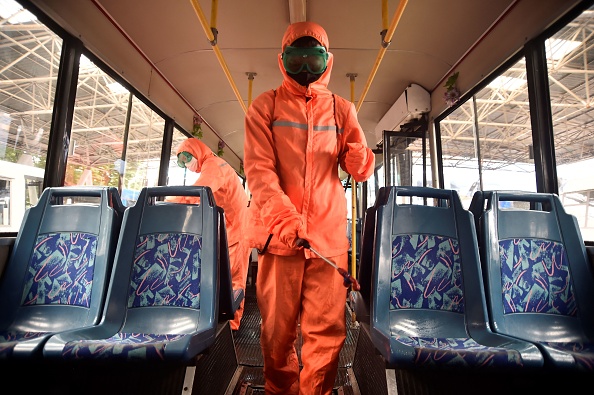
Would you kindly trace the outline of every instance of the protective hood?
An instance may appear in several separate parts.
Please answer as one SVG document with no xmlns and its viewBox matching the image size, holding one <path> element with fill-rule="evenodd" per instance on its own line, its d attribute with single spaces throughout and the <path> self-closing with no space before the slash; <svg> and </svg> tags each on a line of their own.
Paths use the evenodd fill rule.
<svg viewBox="0 0 594 395">
<path fill-rule="evenodd" d="M 305 92 L 307 88 L 298 84 L 296 81 L 291 78 L 284 68 L 282 58 L 282 52 L 297 39 L 307 36 L 315 38 L 329 51 L 329 42 L 327 34 L 323 27 L 313 22 L 298 22 L 289 25 L 282 39 L 282 50 L 278 57 L 278 64 L 284 79 L 283 85 L 290 87 L 292 90 L 296 89 L 300 92 Z M 321 76 L 318 80 L 308 85 L 314 90 L 324 89 L 328 86 L 330 79 L 331 71 L 333 63 L 333 54 L 328 51 L 328 58 L 326 71 Z"/>
<path fill-rule="evenodd" d="M 198 165 L 197 172 L 201 172 L 202 165 L 206 159 L 210 158 L 215 156 L 211 149 L 198 139 L 194 138 L 188 138 L 179 145 L 176 151 L 176 155 L 184 151 L 190 153 L 197 161 Z"/>
</svg>

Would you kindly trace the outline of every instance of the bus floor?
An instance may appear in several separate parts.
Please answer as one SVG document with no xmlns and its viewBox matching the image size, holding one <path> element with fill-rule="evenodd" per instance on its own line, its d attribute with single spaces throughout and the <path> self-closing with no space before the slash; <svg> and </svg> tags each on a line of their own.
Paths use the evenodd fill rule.
<svg viewBox="0 0 594 395">
<path fill-rule="evenodd" d="M 255 287 L 248 285 L 245 298 L 244 313 L 239 330 L 233 333 L 238 364 L 238 368 L 230 386 L 234 390 L 226 392 L 229 395 L 251 395 L 264 394 L 263 361 L 260 345 L 260 329 L 261 317 L 258 309 L 255 291 Z M 358 323 L 352 321 L 349 307 L 345 300 L 345 312 L 347 320 L 347 336 L 339 357 L 339 368 L 334 387 L 333 394 L 342 395 L 358 395 L 359 391 L 352 371 L 352 367 L 359 328 Z M 299 332 L 295 347 L 301 364 L 301 352 L 302 338 Z"/>
</svg>

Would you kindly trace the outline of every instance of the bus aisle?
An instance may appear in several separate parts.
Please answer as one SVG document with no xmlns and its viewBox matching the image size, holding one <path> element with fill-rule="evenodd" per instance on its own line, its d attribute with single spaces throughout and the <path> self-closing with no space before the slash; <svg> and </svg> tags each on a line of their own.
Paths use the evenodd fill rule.
<svg viewBox="0 0 594 395">
<path fill-rule="evenodd" d="M 234 342 L 239 366 L 236 373 L 234 391 L 228 393 L 233 395 L 264 394 L 263 361 L 260 345 L 260 327 L 261 319 L 257 304 L 255 285 L 248 285 L 246 294 L 244 315 L 239 330 L 234 333 Z M 359 328 L 359 322 L 352 322 L 350 309 L 345 299 L 345 311 L 347 323 L 347 336 L 340 356 L 338 373 L 333 394 L 358 395 L 358 389 L 352 368 Z M 301 350 L 302 340 L 300 332 L 296 342 L 297 353 L 301 363 Z"/>
</svg>

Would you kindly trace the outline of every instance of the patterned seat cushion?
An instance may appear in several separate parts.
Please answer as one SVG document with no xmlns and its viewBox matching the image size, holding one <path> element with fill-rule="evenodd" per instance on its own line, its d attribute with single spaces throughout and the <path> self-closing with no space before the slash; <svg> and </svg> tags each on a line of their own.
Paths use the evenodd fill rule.
<svg viewBox="0 0 594 395">
<path fill-rule="evenodd" d="M 420 366 L 433 366 L 433 367 L 446 365 L 452 367 L 480 368 L 502 366 L 506 367 L 513 366 L 522 366 L 522 360 L 520 355 L 517 351 L 501 348 L 484 346 L 469 338 L 448 338 L 440 339 L 436 338 L 414 337 L 401 337 L 394 338 L 403 344 L 414 348 L 415 352 L 415 365 Z"/>
<path fill-rule="evenodd" d="M 152 234 L 139 236 L 136 248 L 128 301 L 128 308 L 167 305 L 200 309 L 201 238 L 193 234 L 173 234 Z"/>
<path fill-rule="evenodd" d="M 85 233 L 65 232 L 39 235 L 29 263 L 29 267 L 25 276 L 25 284 L 22 299 L 22 305 L 65 304 L 89 308 L 93 281 L 94 267 L 97 245 L 97 236 Z"/>
<path fill-rule="evenodd" d="M 507 239 L 499 242 L 499 251 L 501 266 L 502 292 L 504 314 L 528 312 L 533 312 L 562 315 L 575 317 L 577 313 L 576 299 L 573 290 L 566 251 L 562 243 L 537 239 Z"/>
<path fill-rule="evenodd" d="M 6 358 L 10 356 L 15 346 L 20 342 L 45 336 L 49 332 L 19 332 L 12 331 L 8 332 L 0 332 L 0 359 Z"/>
<path fill-rule="evenodd" d="M 462 313 L 464 312 L 464 300 L 463 296 L 459 249 L 457 240 L 441 236 L 417 234 L 411 235 L 397 236 L 392 243 L 392 268 L 390 309 L 420 308 L 452 311 Z"/>
<path fill-rule="evenodd" d="M 435 235 L 414 234 L 397 236 L 392 242 L 392 265 L 390 310 L 418 309 L 437 310 L 464 313 L 464 300 L 460 257 L 457 239 Z M 436 366 L 481 368 L 499 366 L 521 366 L 523 361 L 518 351 L 481 345 L 471 338 L 447 338 L 409 337 L 393 331 L 391 335 L 393 339 L 415 350 L 415 366 Z"/>
<path fill-rule="evenodd" d="M 119 359 L 130 360 L 163 359 L 163 353 L 169 343 L 180 339 L 187 335 L 150 334 L 132 333 L 119 333 L 107 339 L 89 341 L 81 340 L 68 342 L 64 348 L 62 354 L 65 359 L 74 359 L 87 358 L 91 357 L 95 359 Z"/>
</svg>

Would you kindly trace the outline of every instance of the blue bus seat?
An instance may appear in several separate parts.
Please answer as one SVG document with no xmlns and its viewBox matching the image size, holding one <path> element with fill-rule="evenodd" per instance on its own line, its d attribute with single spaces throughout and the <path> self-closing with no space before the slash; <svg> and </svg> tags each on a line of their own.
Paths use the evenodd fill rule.
<svg viewBox="0 0 594 395">
<path fill-rule="evenodd" d="M 0 359 L 27 358 L 40 357 L 44 342 L 54 333 L 98 324 L 100 320 L 124 210 L 117 189 L 108 187 L 54 187 L 45 189 L 36 205 L 27 210 L 16 239 L 0 285 Z"/>
<path fill-rule="evenodd" d="M 224 216 L 224 210 L 217 206 L 219 218 L 219 228 L 220 264 L 221 269 L 220 282 L 221 286 L 220 297 L 219 321 L 221 322 L 233 319 L 235 311 L 239 308 L 240 304 L 245 297 L 245 288 L 232 289 L 232 285 L 231 264 L 229 254 L 226 227 Z"/>
<path fill-rule="evenodd" d="M 456 191 L 423 187 L 390 187 L 380 196 L 383 201 L 377 208 L 374 241 L 373 278 L 370 331 L 371 340 L 390 368 L 454 368 L 490 370 L 505 369 L 539 368 L 543 366 L 543 356 L 534 344 L 492 332 L 489 326 L 477 243 L 472 214 L 463 208 Z M 432 200 L 436 206 L 427 205 Z"/>
<path fill-rule="evenodd" d="M 591 307 L 594 300 L 594 278 L 576 217 L 565 212 L 559 197 L 555 194 L 514 191 L 484 191 L 473 196 L 473 207 L 476 211 L 481 237 L 481 256 L 483 261 L 491 323 L 496 332 L 533 342 L 540 348 L 544 356 L 546 366 L 564 368 L 568 370 L 594 372 L 594 311 Z"/>
<path fill-rule="evenodd" d="M 219 319 L 219 300 L 226 300 L 225 308 L 230 309 L 232 297 L 230 269 L 224 258 L 227 247 L 220 245 L 224 224 L 221 211 L 216 205 L 210 187 L 184 186 L 143 187 L 135 206 L 127 208 L 124 216 L 103 318 L 97 327 L 62 333 L 51 337 L 44 348 L 44 357 L 71 361 L 109 360 L 114 361 L 172 361 L 188 364 L 214 343 Z M 159 202 L 158 197 L 183 196 L 200 196 L 200 203 L 193 205 Z M 221 295 L 224 290 L 228 295 Z M 227 312 L 232 317 L 233 311 Z"/>
<path fill-rule="evenodd" d="M 1 280 L 5 268 L 16 240 L 16 236 L 0 236 L 0 278 Z"/>
<path fill-rule="evenodd" d="M 360 290 L 351 290 L 350 295 L 351 306 L 356 317 L 357 321 L 368 324 L 370 323 L 370 302 L 371 298 L 374 243 L 374 237 L 377 220 L 376 215 L 378 206 L 385 205 L 389 194 L 389 188 L 381 188 L 378 192 L 374 205 L 366 209 L 363 222 L 361 241 L 361 248 L 359 256 L 359 265 L 357 277 L 360 286 Z"/>
</svg>

